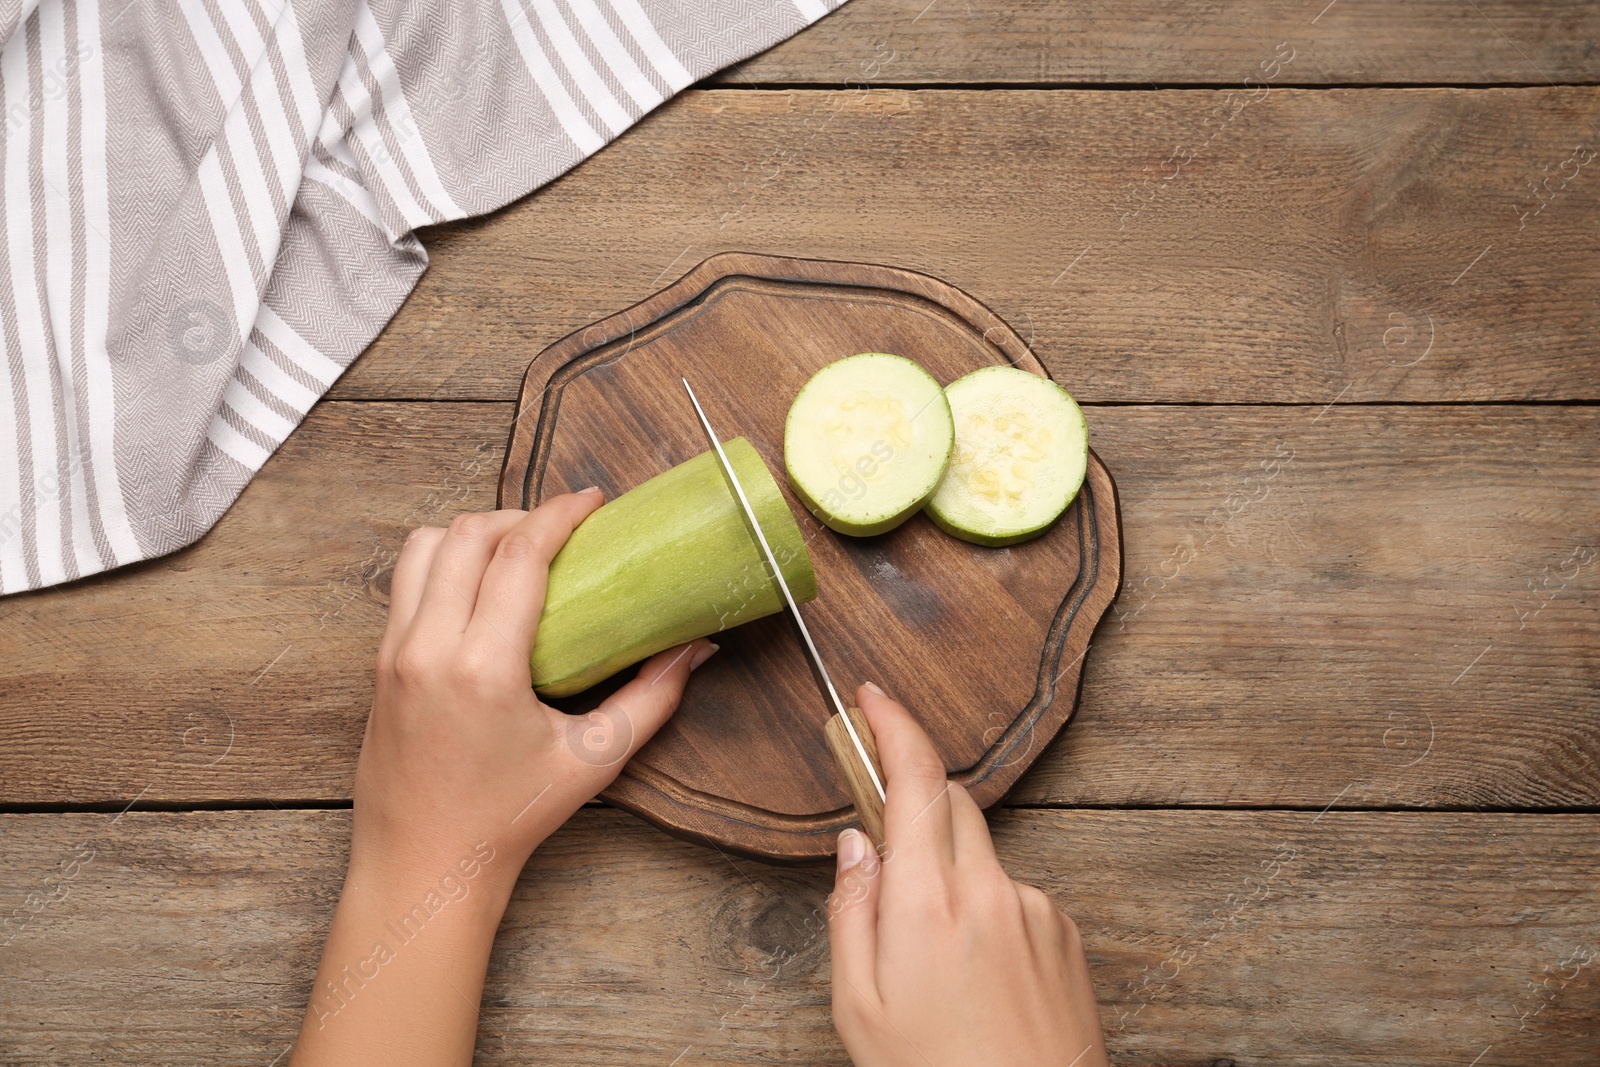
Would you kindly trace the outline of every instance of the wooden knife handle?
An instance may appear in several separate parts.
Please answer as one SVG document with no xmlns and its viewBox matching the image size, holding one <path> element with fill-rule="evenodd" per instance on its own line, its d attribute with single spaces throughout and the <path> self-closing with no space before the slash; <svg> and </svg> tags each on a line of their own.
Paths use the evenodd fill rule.
<svg viewBox="0 0 1600 1067">
<path fill-rule="evenodd" d="M 842 716 L 835 714 L 826 723 L 824 733 L 828 745 L 854 803 L 862 827 L 875 847 L 881 849 L 884 842 L 884 807 L 870 775 L 862 763 Z M 847 712 L 871 760 L 880 782 L 886 782 L 873 735 L 861 711 L 851 706 Z"/>
</svg>

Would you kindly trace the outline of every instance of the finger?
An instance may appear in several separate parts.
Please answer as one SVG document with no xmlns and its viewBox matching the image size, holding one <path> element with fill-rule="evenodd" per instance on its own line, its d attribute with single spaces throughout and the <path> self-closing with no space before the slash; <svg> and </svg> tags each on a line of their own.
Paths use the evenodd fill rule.
<svg viewBox="0 0 1600 1067">
<path fill-rule="evenodd" d="M 857 701 L 874 734 L 886 778 L 885 839 L 899 866 L 925 867 L 930 863 L 947 869 L 953 866 L 955 857 L 950 797 L 944 764 L 921 727 L 903 706 L 886 695 L 876 686 L 868 683 L 857 689 Z"/>
<path fill-rule="evenodd" d="M 876 996 L 878 905 L 881 863 L 869 840 L 858 830 L 848 829 L 839 836 L 835 888 L 828 901 L 829 934 L 831 946 L 833 986 L 836 998 L 842 990 L 851 990 L 854 995 Z"/>
<path fill-rule="evenodd" d="M 413 624 L 415 630 L 437 636 L 462 634 L 471 619 L 484 573 L 500 540 L 526 513 L 518 511 L 461 514 L 453 520 L 434 554 Z"/>
<path fill-rule="evenodd" d="M 1047 895 L 1033 886 L 1014 882 L 1015 889 L 1021 904 L 1024 921 L 1030 940 L 1041 962 L 1060 958 L 1065 948 L 1064 917 Z"/>
<path fill-rule="evenodd" d="M 703 638 L 656 654 L 642 665 L 636 678 L 619 689 L 594 711 L 584 715 L 567 715 L 553 708 L 545 708 L 559 736 L 565 736 L 567 750 L 586 796 L 593 796 L 615 779 L 625 762 L 656 733 L 677 708 L 691 672 L 704 663 L 720 647 Z"/>
<path fill-rule="evenodd" d="M 964 787 L 952 781 L 949 786 L 956 865 L 959 869 L 985 871 L 1000 867 L 987 823 L 982 811 Z"/>
<path fill-rule="evenodd" d="M 446 532 L 440 527 L 421 527 L 412 531 L 405 541 L 391 575 L 388 618 L 383 641 L 387 646 L 396 643 L 409 629 L 421 598 L 425 581 L 436 551 Z"/>
<path fill-rule="evenodd" d="M 500 539 L 478 587 L 473 618 L 467 629 L 469 636 L 508 643 L 522 659 L 527 657 L 533 645 L 544 602 L 550 564 L 576 528 L 605 502 L 602 492 L 595 489 L 556 497 L 527 513 Z"/>
</svg>

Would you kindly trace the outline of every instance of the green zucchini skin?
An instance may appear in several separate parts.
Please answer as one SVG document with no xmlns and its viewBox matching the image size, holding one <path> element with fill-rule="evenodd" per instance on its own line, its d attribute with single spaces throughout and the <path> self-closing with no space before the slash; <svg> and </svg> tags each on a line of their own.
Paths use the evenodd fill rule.
<svg viewBox="0 0 1600 1067">
<path fill-rule="evenodd" d="M 647 481 L 601 507 L 578 527 L 551 565 L 544 607 L 530 661 L 534 689 L 543 697 L 575 694 L 662 650 L 783 610 L 783 601 L 714 454 L 710 450 Z M 742 437 L 723 443 L 797 603 L 816 598 L 817 582 L 801 530 L 769 469 L 751 444 Z"/>
<path fill-rule="evenodd" d="M 1059 519 L 1059 514 L 1031 529 L 1008 535 L 989 535 L 953 525 L 934 509 L 925 507 L 924 512 L 934 525 L 949 536 L 981 547 L 996 548 L 1006 547 L 1031 540 L 1043 534 Z"/>
</svg>

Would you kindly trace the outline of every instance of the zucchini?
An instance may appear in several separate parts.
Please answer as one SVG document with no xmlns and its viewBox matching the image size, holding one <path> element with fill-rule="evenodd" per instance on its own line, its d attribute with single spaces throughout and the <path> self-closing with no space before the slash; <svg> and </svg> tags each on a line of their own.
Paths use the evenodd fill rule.
<svg viewBox="0 0 1600 1067">
<path fill-rule="evenodd" d="M 714 455 L 710 450 L 647 481 L 602 506 L 577 528 L 551 564 L 544 607 L 530 661 L 533 686 L 542 697 L 559 697 L 576 693 L 663 649 L 783 610 L 783 600 Z M 740 437 L 723 443 L 797 603 L 815 599 L 818 585 L 799 525 L 765 463 L 747 440 Z"/>
<path fill-rule="evenodd" d="M 1088 435 L 1083 412 L 1067 392 L 1050 380 L 1011 366 L 992 366 L 971 373 L 950 384 L 945 391 L 954 417 L 956 446 L 949 467 L 925 511 L 933 522 L 952 536 L 980 545 L 999 547 L 1027 540 L 1046 531 L 1073 501 L 1082 485 L 1087 469 Z"/>
<path fill-rule="evenodd" d="M 785 464 L 791 485 L 809 510 L 834 531 L 853 536 L 871 536 L 893 529 L 923 507 L 937 486 L 949 459 L 954 434 L 948 402 L 936 380 L 911 359 L 884 353 L 863 353 L 836 361 L 816 373 L 799 392 L 788 413 L 785 430 Z"/>
</svg>

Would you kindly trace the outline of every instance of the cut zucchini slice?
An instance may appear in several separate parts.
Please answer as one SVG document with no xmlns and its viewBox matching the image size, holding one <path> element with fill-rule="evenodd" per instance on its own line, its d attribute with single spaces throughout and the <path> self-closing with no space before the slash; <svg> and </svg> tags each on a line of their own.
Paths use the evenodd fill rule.
<svg viewBox="0 0 1600 1067">
<path fill-rule="evenodd" d="M 995 366 L 971 372 L 946 388 L 957 434 L 950 465 L 925 511 L 933 522 L 951 535 L 976 544 L 995 547 L 1019 543 L 1044 533 L 1067 508 L 1080 490 L 1087 469 L 1088 433 L 1083 413 L 1068 393 L 1051 381 L 1015 367 Z"/>
<path fill-rule="evenodd" d="M 785 463 L 791 484 L 809 510 L 834 531 L 853 536 L 872 536 L 893 529 L 923 507 L 935 490 L 950 458 L 954 433 L 949 404 L 937 381 L 916 363 L 898 355 L 865 352 L 834 362 L 816 373 L 801 390 L 790 408 L 785 427 Z"/>
</svg>

